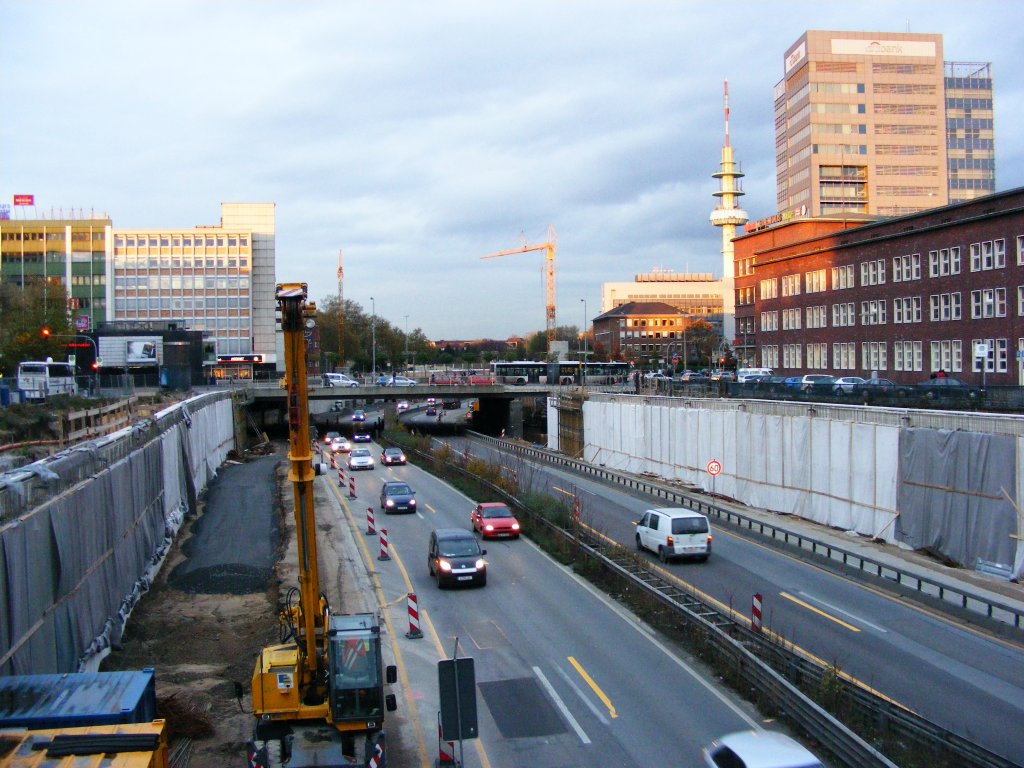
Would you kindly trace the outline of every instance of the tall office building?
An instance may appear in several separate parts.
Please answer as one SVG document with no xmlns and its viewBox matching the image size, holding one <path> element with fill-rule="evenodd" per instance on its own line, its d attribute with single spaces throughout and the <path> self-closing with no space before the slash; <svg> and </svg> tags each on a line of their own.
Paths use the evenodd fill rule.
<svg viewBox="0 0 1024 768">
<path fill-rule="evenodd" d="M 113 229 L 112 280 L 108 281 L 108 304 L 114 307 L 110 319 L 138 323 L 175 322 L 188 329 L 202 331 L 207 339 L 215 343 L 217 356 L 263 354 L 265 362 L 276 359 L 274 324 L 275 269 L 274 204 L 221 203 L 221 224 L 182 229 Z"/>
<path fill-rule="evenodd" d="M 0 281 L 23 288 L 33 282 L 66 292 L 69 312 L 74 325 L 80 331 L 87 331 L 108 319 L 106 266 L 111 238 L 111 220 L 105 216 L 61 211 L 51 218 L 9 218 L 6 212 L 0 215 Z"/>
<path fill-rule="evenodd" d="M 990 63 L 945 62 L 945 93 L 949 196 L 949 203 L 961 202 L 995 192 L 993 91 Z"/>
<path fill-rule="evenodd" d="M 775 87 L 777 205 L 779 213 L 803 213 L 813 216 L 841 215 L 850 212 L 887 216 L 905 215 L 963 199 L 963 193 L 982 194 L 994 189 L 991 79 L 988 65 L 944 63 L 941 34 L 806 31 L 785 53 L 784 78 Z"/>
</svg>

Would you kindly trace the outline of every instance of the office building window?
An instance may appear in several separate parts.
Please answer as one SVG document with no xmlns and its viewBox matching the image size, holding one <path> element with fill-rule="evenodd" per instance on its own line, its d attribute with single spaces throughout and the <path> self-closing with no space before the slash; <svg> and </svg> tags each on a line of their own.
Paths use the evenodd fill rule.
<svg viewBox="0 0 1024 768">
<path fill-rule="evenodd" d="M 826 343 L 812 343 L 807 345 L 807 367 L 813 369 L 828 369 L 828 352 Z"/>
<path fill-rule="evenodd" d="M 839 290 L 855 288 L 854 273 L 854 264 L 832 268 L 832 290 Z"/>
<path fill-rule="evenodd" d="M 977 372 L 983 371 L 1005 373 L 1007 369 L 1008 357 L 1008 340 L 1004 338 L 1000 339 L 973 339 L 971 344 L 972 356 L 972 371 Z M 979 344 L 986 345 L 984 354 L 980 356 L 976 354 Z"/>
<path fill-rule="evenodd" d="M 781 277 L 782 289 L 782 296 L 784 297 L 800 295 L 800 274 L 794 274 Z"/>
<path fill-rule="evenodd" d="M 1017 312 L 1018 316 L 1024 316 L 1024 286 L 1018 286 L 1017 291 L 1017 299 L 1018 303 Z"/>
<path fill-rule="evenodd" d="M 979 319 L 1006 316 L 1006 288 L 987 289 L 975 290 L 971 292 L 971 319 Z"/>
<path fill-rule="evenodd" d="M 955 321 L 961 319 L 961 297 L 959 292 L 954 293 L 936 294 L 930 296 L 930 320 L 934 322 L 947 321 Z"/>
<path fill-rule="evenodd" d="M 934 250 L 929 252 L 929 277 L 939 277 L 960 274 L 960 248 L 958 246 L 949 248 Z"/>
<path fill-rule="evenodd" d="M 861 355 L 862 357 L 861 366 L 864 370 L 875 371 L 883 371 L 887 370 L 887 346 L 885 342 L 861 342 Z"/>
<path fill-rule="evenodd" d="M 885 300 L 878 300 L 862 301 L 860 321 L 862 326 L 879 325 L 884 325 L 887 321 L 887 304 Z"/>
<path fill-rule="evenodd" d="M 761 329 L 764 331 L 778 331 L 778 312 L 776 311 L 761 312 Z"/>
<path fill-rule="evenodd" d="M 1020 266 L 1024 266 L 1024 235 L 1018 235 L 1016 239 L 1017 247 L 1017 264 Z"/>
<path fill-rule="evenodd" d="M 824 305 L 816 306 L 806 307 L 805 311 L 807 328 L 823 328 L 828 326 L 828 318 L 827 307 Z"/>
<path fill-rule="evenodd" d="M 894 299 L 894 318 L 893 323 L 898 324 L 922 322 L 922 306 L 921 297 L 917 296 L 912 297 L 902 297 Z"/>
<path fill-rule="evenodd" d="M 786 344 L 782 346 L 783 367 L 789 369 L 803 368 L 802 359 L 802 345 L 798 344 Z"/>
<path fill-rule="evenodd" d="M 923 367 L 922 341 L 896 341 L 893 346 L 894 360 L 894 370 L 899 371 L 921 371 Z"/>
<path fill-rule="evenodd" d="M 812 293 L 821 292 L 826 290 L 826 269 L 821 269 L 805 273 L 804 277 L 805 289 L 806 293 Z"/>
<path fill-rule="evenodd" d="M 833 367 L 839 370 L 855 370 L 857 366 L 856 355 L 856 342 L 838 342 L 833 344 Z"/>
<path fill-rule="evenodd" d="M 901 282 L 913 280 L 917 280 L 921 278 L 921 263 L 920 254 L 909 254 L 893 257 L 893 282 Z"/>
<path fill-rule="evenodd" d="M 867 286 L 883 284 L 886 282 L 885 263 L 885 259 L 878 259 L 861 263 L 861 286 Z"/>
<path fill-rule="evenodd" d="M 1005 267 L 1005 239 L 996 240 L 970 244 L 971 272 L 991 270 Z"/>
<path fill-rule="evenodd" d="M 957 373 L 962 371 L 962 344 L 961 340 L 930 341 L 930 371 L 935 372 L 942 370 Z"/>
<path fill-rule="evenodd" d="M 761 363 L 766 367 L 776 368 L 779 364 L 779 349 L 777 345 L 766 345 L 761 347 Z"/>
<path fill-rule="evenodd" d="M 761 280 L 759 284 L 760 288 L 760 296 L 762 300 L 767 299 L 773 299 L 778 297 L 778 282 L 777 278 L 772 278 L 770 279 Z"/>
<path fill-rule="evenodd" d="M 836 327 L 856 326 L 856 314 L 855 303 L 849 301 L 848 303 L 832 304 L 832 325 Z"/>
<path fill-rule="evenodd" d="M 801 312 L 800 308 L 794 308 L 790 309 L 782 310 L 782 330 L 796 330 L 801 328 Z"/>
</svg>

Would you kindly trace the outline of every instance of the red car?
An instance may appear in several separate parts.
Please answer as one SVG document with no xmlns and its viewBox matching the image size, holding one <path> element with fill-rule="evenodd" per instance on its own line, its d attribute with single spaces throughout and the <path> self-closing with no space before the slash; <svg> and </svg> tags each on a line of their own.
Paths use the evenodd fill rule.
<svg viewBox="0 0 1024 768">
<path fill-rule="evenodd" d="M 520 526 L 509 507 L 503 503 L 480 503 L 471 511 L 471 522 L 475 531 L 481 534 L 484 539 L 501 537 L 518 538 L 520 534 Z"/>
</svg>

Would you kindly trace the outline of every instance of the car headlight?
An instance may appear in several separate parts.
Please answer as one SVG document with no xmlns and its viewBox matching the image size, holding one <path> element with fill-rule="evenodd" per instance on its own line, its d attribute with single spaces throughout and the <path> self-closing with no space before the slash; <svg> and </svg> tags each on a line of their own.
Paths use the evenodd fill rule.
<svg viewBox="0 0 1024 768">
<path fill-rule="evenodd" d="M 451 563 L 447 560 L 441 559 L 438 563 L 439 569 L 446 572 L 450 572 L 452 569 Z"/>
<path fill-rule="evenodd" d="M 386 507 L 393 507 L 395 504 L 394 500 L 390 499 L 387 499 L 385 503 Z"/>
<path fill-rule="evenodd" d="M 495 529 L 494 528 L 493 524 L 487 524 L 483 527 L 488 531 L 492 531 Z"/>
<path fill-rule="evenodd" d="M 416 500 L 414 499 L 410 499 L 408 503 L 410 507 L 411 506 L 415 506 L 416 504 Z"/>
<path fill-rule="evenodd" d="M 516 531 L 520 530 L 520 526 L 518 522 L 514 522 L 512 525 L 512 529 Z"/>
<path fill-rule="evenodd" d="M 475 563 L 475 568 L 478 570 L 483 570 L 486 564 L 483 558 L 479 558 Z"/>
</svg>

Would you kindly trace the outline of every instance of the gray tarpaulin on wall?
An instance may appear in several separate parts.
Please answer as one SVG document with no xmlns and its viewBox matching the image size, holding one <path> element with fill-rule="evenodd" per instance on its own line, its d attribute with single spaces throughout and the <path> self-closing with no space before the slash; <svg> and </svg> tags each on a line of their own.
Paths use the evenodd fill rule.
<svg viewBox="0 0 1024 768">
<path fill-rule="evenodd" d="M 974 568 L 979 558 L 998 563 L 1009 568 L 1015 563 L 1017 514 L 1006 494 L 1016 503 L 1016 440 L 1012 436 L 929 429 L 903 429 L 900 434 L 900 482 L 898 492 L 897 540 L 915 548 L 940 553 L 965 567 Z"/>
<path fill-rule="evenodd" d="M 125 621 L 165 557 L 186 507 L 211 479 L 233 445 L 234 436 L 230 398 L 208 399 L 194 404 L 188 415 L 162 413 L 158 428 L 126 431 L 118 439 L 126 444 L 103 454 L 112 460 L 96 462 L 83 477 L 81 460 L 92 455 L 88 450 L 49 459 L 59 492 L 16 518 L 0 524 L 0 674 L 32 674 L 89 671 L 100 662 L 110 643 L 118 640 Z M 34 473 L 22 471 L 18 476 L 26 484 Z"/>
</svg>

